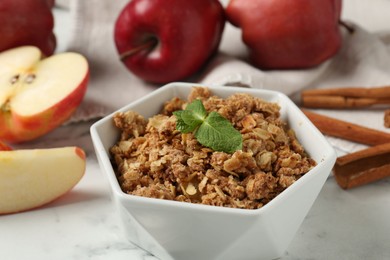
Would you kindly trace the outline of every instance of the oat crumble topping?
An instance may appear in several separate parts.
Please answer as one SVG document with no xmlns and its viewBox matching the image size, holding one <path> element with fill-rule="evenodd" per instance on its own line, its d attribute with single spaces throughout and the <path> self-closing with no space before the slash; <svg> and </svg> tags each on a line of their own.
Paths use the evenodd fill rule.
<svg viewBox="0 0 390 260">
<path fill-rule="evenodd" d="M 122 113 L 117 113 L 114 118 L 114 123 L 121 131 L 120 139 L 110 150 L 113 157 L 113 162 L 120 185 L 123 191 L 129 194 L 147 197 L 218 206 L 247 209 L 255 209 L 260 208 L 278 195 L 316 165 L 315 161 L 308 156 L 303 148 L 296 138 L 294 133 L 280 118 L 280 108 L 278 104 L 265 101 L 247 94 L 237 93 L 225 99 L 215 96 L 206 88 L 194 87 L 187 100 L 183 100 L 176 97 L 165 103 L 161 113 L 148 119 L 144 118 L 134 111 L 129 111 Z M 199 144 L 192 133 L 183 134 L 176 130 L 176 117 L 171 113 L 182 108 L 195 99 L 201 99 L 208 112 L 215 111 L 230 121 L 233 125 L 243 135 L 243 148 L 231 154 L 216 152 Z"/>
</svg>

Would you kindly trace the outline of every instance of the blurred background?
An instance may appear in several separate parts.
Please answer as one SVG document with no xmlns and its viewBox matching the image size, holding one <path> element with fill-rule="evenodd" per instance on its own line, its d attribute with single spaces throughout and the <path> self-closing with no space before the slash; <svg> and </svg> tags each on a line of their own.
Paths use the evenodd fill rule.
<svg viewBox="0 0 390 260">
<path fill-rule="evenodd" d="M 343 0 L 342 19 L 356 23 L 365 29 L 369 31 L 383 35 L 388 35 L 386 40 L 390 42 L 390 0 Z M 54 9 L 55 19 L 55 31 L 57 35 L 59 44 L 56 50 L 59 52 L 65 49 L 69 40 L 71 39 L 71 35 L 73 22 L 70 16 L 70 6 L 72 5 L 71 1 L 81 1 L 79 0 L 56 0 L 56 8 Z M 241 44 L 239 30 L 228 24 L 225 34 L 232 34 L 236 36 L 230 39 L 230 41 L 234 41 Z M 236 51 L 233 49 L 228 48 L 234 44 L 223 41 L 221 48 Z M 221 0 L 221 2 L 225 7 L 230 0 Z"/>
</svg>

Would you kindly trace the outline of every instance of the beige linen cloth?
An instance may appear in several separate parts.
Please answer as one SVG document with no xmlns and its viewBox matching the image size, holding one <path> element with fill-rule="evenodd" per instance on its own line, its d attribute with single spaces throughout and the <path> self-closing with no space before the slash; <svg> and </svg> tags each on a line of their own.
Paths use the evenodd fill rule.
<svg viewBox="0 0 390 260">
<path fill-rule="evenodd" d="M 355 33 L 351 34 L 344 32 L 344 39 L 342 48 L 335 57 L 315 68 L 303 70 L 275 71 L 262 71 L 252 66 L 245 61 L 246 53 L 245 47 L 241 41 L 239 30 L 227 23 L 224 33 L 219 54 L 208 64 L 201 74 L 191 79 L 192 82 L 199 82 L 208 85 L 234 85 L 276 90 L 280 91 L 290 96 L 294 101 L 299 102 L 299 91 L 306 88 L 340 87 L 345 86 L 359 86 L 366 87 L 386 85 L 390 85 L 390 27 L 388 34 L 384 33 L 380 35 L 368 32 L 357 24 L 351 24 L 356 28 Z M 93 119 L 103 116 L 145 95 L 158 87 L 143 81 L 130 73 L 120 61 L 114 44 L 113 31 L 116 18 L 128 0 L 107 1 L 101 0 L 57 0 L 58 4 L 69 9 L 74 24 L 71 37 L 68 44 L 68 50 L 78 52 L 86 56 L 89 61 L 91 69 L 91 79 L 86 96 L 82 104 L 74 115 L 70 122 Z M 359 124 L 385 131 L 390 131 L 383 126 L 383 109 L 367 109 L 363 110 L 318 110 L 318 112 Z M 364 148 L 364 146 L 343 140 L 329 137 L 329 141 L 340 155 Z"/>
</svg>

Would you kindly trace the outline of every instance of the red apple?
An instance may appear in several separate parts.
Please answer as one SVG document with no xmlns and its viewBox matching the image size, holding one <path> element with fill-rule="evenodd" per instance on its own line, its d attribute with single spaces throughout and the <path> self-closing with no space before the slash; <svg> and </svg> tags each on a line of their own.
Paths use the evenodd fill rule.
<svg viewBox="0 0 390 260">
<path fill-rule="evenodd" d="M 0 215 L 14 213 L 33 209 L 46 204 L 58 198 L 73 188 L 80 180 L 85 173 L 86 165 L 86 160 L 85 153 L 80 147 L 59 147 L 61 148 L 39 149 L 33 149 L 6 151 L 0 151 Z"/>
<path fill-rule="evenodd" d="M 53 7 L 54 1 L 52 0 L 1 0 L 0 3 L 0 51 L 3 51 L 12 48 L 25 45 L 32 45 L 38 47 L 47 56 L 51 55 L 54 51 L 56 46 L 56 40 L 53 32 L 54 20 L 51 8 Z"/>
<path fill-rule="evenodd" d="M 39 137 L 47 133 L 57 127 L 70 117 L 82 101 L 86 91 L 89 77 L 89 69 L 87 61 L 82 55 L 70 52 L 53 55 L 41 61 L 42 53 L 37 47 L 29 46 L 25 46 L 8 50 L 0 53 L 0 139 L 9 142 L 19 142 L 31 140 Z"/>
<path fill-rule="evenodd" d="M 227 18 L 232 24 L 241 28 L 243 41 L 249 47 L 251 60 L 257 67 L 265 69 L 293 69 L 313 67 L 320 64 L 335 55 L 341 46 L 342 40 L 339 24 L 341 9 L 341 0 L 231 0 L 226 9 Z"/>
<path fill-rule="evenodd" d="M 172 0 L 133 0 L 126 5 L 118 17 L 115 26 L 115 32 L 114 36 L 116 45 L 121 58 L 127 68 L 136 75 L 146 81 L 157 83 L 165 83 L 185 79 L 198 71 L 218 48 L 224 27 L 225 22 L 224 9 L 218 0 L 198 0 L 194 1 Z"/>
</svg>

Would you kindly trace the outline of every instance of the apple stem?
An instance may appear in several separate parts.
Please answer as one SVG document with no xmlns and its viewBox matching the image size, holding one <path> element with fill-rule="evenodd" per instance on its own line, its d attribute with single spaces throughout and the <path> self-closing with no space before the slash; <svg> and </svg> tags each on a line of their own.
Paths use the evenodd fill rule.
<svg viewBox="0 0 390 260">
<path fill-rule="evenodd" d="M 127 58 L 141 51 L 145 50 L 152 49 L 156 46 L 158 42 L 157 39 L 153 38 L 150 38 L 150 39 L 141 45 L 138 46 L 128 51 L 124 52 L 120 54 L 120 60 L 124 61 Z"/>
</svg>

